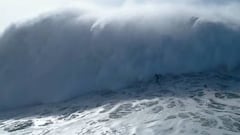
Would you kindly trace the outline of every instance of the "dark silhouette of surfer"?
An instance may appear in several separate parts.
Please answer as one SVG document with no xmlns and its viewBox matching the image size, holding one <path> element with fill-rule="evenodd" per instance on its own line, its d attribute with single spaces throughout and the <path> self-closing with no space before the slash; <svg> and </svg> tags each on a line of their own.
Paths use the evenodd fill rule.
<svg viewBox="0 0 240 135">
<path fill-rule="evenodd" d="M 155 79 L 155 82 L 159 84 L 160 82 L 160 78 L 161 80 L 162 76 L 161 74 L 156 74 L 154 75 Z"/>
</svg>

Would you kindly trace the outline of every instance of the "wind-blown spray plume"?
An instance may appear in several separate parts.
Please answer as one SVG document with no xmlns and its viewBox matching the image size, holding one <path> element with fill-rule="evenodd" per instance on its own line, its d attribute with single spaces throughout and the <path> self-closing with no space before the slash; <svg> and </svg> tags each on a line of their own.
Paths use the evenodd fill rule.
<svg viewBox="0 0 240 135">
<path fill-rule="evenodd" d="M 41 103 L 49 103 L 62 101 L 90 91 L 105 89 L 116 89 L 124 87 L 138 81 L 142 81 L 150 79 L 155 73 L 164 74 L 169 73 L 174 74 L 196 72 L 202 72 L 212 70 L 224 70 L 229 71 L 238 69 L 240 62 L 240 16 L 239 18 L 240 7 L 238 2 L 223 5 L 213 4 L 211 6 L 191 4 L 172 2 L 171 3 L 136 5 L 131 4 L 109 10 L 96 11 L 78 10 L 63 11 L 46 15 L 19 25 L 13 25 L 6 30 L 0 39 L 0 109 L 6 109 Z"/>
</svg>

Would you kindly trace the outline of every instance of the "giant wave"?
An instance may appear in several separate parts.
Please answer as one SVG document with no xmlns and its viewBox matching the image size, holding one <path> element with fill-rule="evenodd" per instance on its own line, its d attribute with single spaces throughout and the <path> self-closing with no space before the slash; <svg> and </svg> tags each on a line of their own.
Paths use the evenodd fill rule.
<svg viewBox="0 0 240 135">
<path fill-rule="evenodd" d="M 155 74 L 175 74 L 216 70 L 234 71 L 238 69 L 240 65 L 240 30 L 239 3 L 232 4 L 205 6 L 204 5 L 198 6 L 191 4 L 164 4 L 154 4 L 138 5 L 113 9 L 106 11 L 68 10 L 39 17 L 21 24 L 12 25 L 1 35 L 0 41 L 0 109 L 7 109 L 30 105 L 63 101 L 90 91 L 106 89 L 118 89 L 139 81 L 145 81 L 151 78 Z"/>
</svg>

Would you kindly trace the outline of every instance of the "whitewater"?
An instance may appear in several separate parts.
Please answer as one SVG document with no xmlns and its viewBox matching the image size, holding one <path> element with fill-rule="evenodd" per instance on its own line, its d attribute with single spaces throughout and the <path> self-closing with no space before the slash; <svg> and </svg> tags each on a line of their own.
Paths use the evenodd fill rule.
<svg viewBox="0 0 240 135">
<path fill-rule="evenodd" d="M 113 90 L 103 90 L 99 92 L 88 93 L 66 102 L 54 103 L 22 108 L 0 113 L 0 135 L 7 135 L 71 135 L 167 135 L 239 135 L 240 131 L 240 121 L 239 117 L 240 113 L 240 101 L 239 86 L 240 78 L 225 74 L 212 72 L 210 73 L 193 73 L 177 75 L 171 75 L 161 76 L 161 82 L 157 83 L 154 81 L 146 83 L 138 83 L 131 87 L 125 88 L 117 91 Z"/>
<path fill-rule="evenodd" d="M 240 2 L 233 0 L 226 1 L 202 0 L 149 0 L 123 0 L 109 1 L 91 0 L 87 2 L 81 1 L 58 8 L 52 6 L 44 8 L 43 12 L 36 11 L 36 13 L 5 27 L 0 34 L 0 134 L 34 134 L 38 135 L 51 134 L 90 134 L 121 135 L 125 134 L 134 135 L 150 135 L 154 134 L 189 135 L 193 134 L 206 135 L 236 135 L 240 133 L 240 123 L 239 119 L 240 111 L 240 94 L 239 90 L 240 74 Z"/>
<path fill-rule="evenodd" d="M 239 3 L 207 6 L 201 4 L 197 5 L 191 4 L 177 4 L 173 3 L 151 4 L 152 3 L 139 4 L 128 4 L 125 6 L 113 8 L 106 10 L 95 9 L 95 10 L 81 8 L 48 13 L 23 23 L 11 25 L 2 35 L 0 41 L 0 109 L 20 107 L 28 105 L 57 102 L 66 100 L 89 91 L 108 89 L 119 89 L 140 81 L 144 81 L 148 80 L 156 74 L 165 74 L 169 73 L 173 74 L 219 70 L 230 71 L 238 69 L 240 62 L 239 46 L 240 40 L 240 32 Z"/>
</svg>

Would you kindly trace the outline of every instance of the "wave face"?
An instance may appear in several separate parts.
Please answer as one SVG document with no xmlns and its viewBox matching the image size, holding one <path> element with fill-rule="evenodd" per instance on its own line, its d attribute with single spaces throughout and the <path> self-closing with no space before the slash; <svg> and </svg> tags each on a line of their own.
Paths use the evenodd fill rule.
<svg viewBox="0 0 240 135">
<path fill-rule="evenodd" d="M 7 109 L 36 104 L 59 102 L 90 91 L 105 89 L 117 89 L 126 86 L 135 82 L 147 80 L 157 73 L 162 74 L 175 74 L 195 72 L 200 72 L 222 69 L 229 71 L 238 69 L 240 62 L 240 29 L 239 4 L 207 7 L 204 6 L 163 4 L 163 5 L 148 5 L 142 6 L 141 5 L 116 9 L 109 13 L 105 11 L 99 12 L 73 10 L 69 11 L 63 11 L 40 17 L 19 25 L 13 25 L 6 30 L 2 35 L 0 41 L 0 109 Z"/>
</svg>

